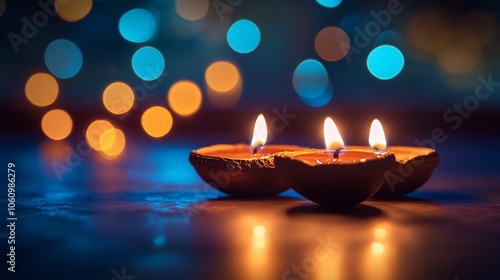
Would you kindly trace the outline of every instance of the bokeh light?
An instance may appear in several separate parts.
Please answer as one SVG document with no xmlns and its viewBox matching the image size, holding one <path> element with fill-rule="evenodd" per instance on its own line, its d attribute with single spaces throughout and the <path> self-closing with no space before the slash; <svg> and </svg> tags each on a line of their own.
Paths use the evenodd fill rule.
<svg viewBox="0 0 500 280">
<path fill-rule="evenodd" d="M 168 103 L 174 112 L 182 116 L 188 116 L 194 114 L 200 107 L 202 103 L 202 93 L 198 85 L 191 81 L 183 80 L 177 82 L 171 86 L 167 96 Z"/>
<path fill-rule="evenodd" d="M 331 82 L 329 82 L 327 87 L 324 92 L 317 96 L 312 98 L 305 98 L 299 95 L 299 96 L 304 103 L 312 107 L 321 107 L 327 104 L 332 100 L 333 94 L 333 88 Z"/>
<path fill-rule="evenodd" d="M 152 14 L 148 11 L 144 9 L 138 8 L 129 11 L 122 15 L 119 21 L 119 31 L 122 36 L 127 40 L 131 42 L 137 43 L 141 43 L 147 41 L 152 38 L 156 31 L 157 26 L 156 21 Z"/>
<path fill-rule="evenodd" d="M 433 51 L 436 49 L 438 42 L 452 30 L 453 25 L 446 11 L 441 11 L 433 9 L 429 9 L 423 11 L 415 16 L 408 26 L 408 34 L 413 44 L 422 51 Z"/>
<path fill-rule="evenodd" d="M 330 27 L 323 28 L 317 35 L 315 41 L 315 49 L 319 56 L 323 59 L 329 61 L 337 61 L 345 57 L 349 50 L 350 46 L 350 41 L 348 35 L 341 29 L 337 27 Z"/>
<path fill-rule="evenodd" d="M 435 54 L 437 61 L 441 68 L 450 73 L 459 75 L 468 73 L 475 69 L 478 65 L 480 61 L 481 57 L 480 49 L 474 49 L 470 48 L 463 44 L 461 40 L 455 36 L 451 36 L 440 42 Z"/>
<path fill-rule="evenodd" d="M 209 0 L 176 0 L 175 7 L 176 10 L 179 15 L 184 18 L 191 21 L 199 20 L 207 14 L 209 7 Z"/>
<path fill-rule="evenodd" d="M 323 65 L 319 61 L 312 59 L 307 59 L 300 63 L 295 70 L 293 76 L 293 85 L 298 94 L 302 97 L 308 99 L 314 98 L 322 94 L 326 89 L 328 85 L 329 80 L 327 72 Z"/>
<path fill-rule="evenodd" d="M 403 36 L 399 33 L 393 30 L 387 30 L 385 31 L 380 33 L 374 41 L 374 45 L 375 47 L 383 45 L 391 45 L 400 48 L 404 46 L 404 40 Z"/>
<path fill-rule="evenodd" d="M 247 53 L 251 52 L 256 49 L 260 42 L 261 36 L 259 29 L 254 23 L 246 19 L 242 19 L 234 23 L 229 29 L 227 33 L 227 39 L 228 43 L 233 50 L 239 53 Z"/>
<path fill-rule="evenodd" d="M 240 79 L 240 74 L 238 68 L 233 64 L 229 62 L 225 61 L 218 61 L 213 63 L 206 69 L 205 74 L 205 80 L 209 88 L 217 92 L 228 92 L 235 89 Z"/>
<path fill-rule="evenodd" d="M 217 107 L 222 108 L 228 108 L 236 104 L 239 100 L 242 94 L 243 87 L 243 83 L 240 77 L 236 86 L 232 89 L 228 91 L 224 92 L 216 91 L 207 86 L 207 94 L 209 102 Z"/>
<path fill-rule="evenodd" d="M 316 2 L 325 7 L 329 8 L 333 8 L 338 6 L 342 1 L 343 0 L 316 0 Z"/>
<path fill-rule="evenodd" d="M 114 114 L 123 114 L 129 111 L 132 107 L 134 103 L 135 96 L 133 91 L 131 87 L 125 83 L 121 82 L 113 82 L 106 87 L 103 93 L 102 100 L 104 105 L 108 111 Z"/>
<path fill-rule="evenodd" d="M 165 65 L 164 58 L 160 51 L 153 47 L 148 46 L 140 49 L 135 52 L 132 58 L 132 66 L 135 73 L 138 77 L 144 80 L 149 81 L 157 79 L 162 73 L 164 69 Z"/>
<path fill-rule="evenodd" d="M 476 40 L 471 41 L 464 37 L 463 43 L 470 43 L 475 44 L 476 47 L 481 47 L 485 45 L 493 40 L 496 34 L 496 23 L 495 16 L 490 11 L 482 10 L 476 10 L 466 15 L 462 22 L 459 24 L 458 29 L 474 34 L 476 36 Z"/>
<path fill-rule="evenodd" d="M 64 20 L 69 22 L 73 22 L 78 21 L 85 17 L 90 11 L 92 7 L 92 0 L 55 0 L 54 3 L 55 9 L 58 15 Z"/>
<path fill-rule="evenodd" d="M 387 80 L 393 78 L 400 73 L 404 65 L 404 58 L 401 52 L 396 47 L 389 45 L 382 45 L 372 50 L 368 56 L 367 61 L 367 66 L 370 72 L 377 78 L 383 80 Z"/>
<path fill-rule="evenodd" d="M 68 40 L 62 39 L 57 39 L 50 43 L 47 47 L 45 51 L 45 63 L 50 72 L 57 77 L 62 79 L 74 77 L 79 71 L 81 69 L 83 60 L 81 52 L 77 45 L 72 42 Z"/>
<path fill-rule="evenodd" d="M 102 151 L 101 154 L 105 159 L 111 160 L 115 159 L 120 156 L 123 152 L 126 146 L 126 139 L 124 134 L 122 130 L 116 128 L 113 130 L 109 130 L 104 133 L 106 134 L 110 134 L 108 133 L 114 134 L 115 138 L 112 145 L 107 149 Z M 106 145 L 105 140 L 113 137 L 113 135 L 106 137 L 106 135 L 105 135 L 99 139 L 102 141 L 101 146 L 105 146 Z"/>
<path fill-rule="evenodd" d="M 55 109 L 46 113 L 43 117 L 41 122 L 41 126 L 43 131 L 48 138 L 55 140 L 60 140 L 64 139 L 69 136 L 71 132 L 73 127 L 73 123 L 71 118 L 69 114 L 65 111 L 60 109 Z"/>
<path fill-rule="evenodd" d="M 173 120 L 172 116 L 168 110 L 160 106 L 153 106 L 144 112 L 141 118 L 141 123 L 143 128 L 147 134 L 155 138 L 161 137 L 167 134 L 171 129 L 173 124 Z"/>
<path fill-rule="evenodd" d="M 44 73 L 36 73 L 29 78 L 25 86 L 25 94 L 28 100 L 33 104 L 37 106 L 42 107 L 50 105 L 55 101 L 58 95 L 59 89 L 58 83 L 54 77 L 48 74 Z"/>
<path fill-rule="evenodd" d="M 86 140 L 89 146 L 93 149 L 97 151 L 104 151 L 110 149 L 114 144 L 116 139 L 116 135 L 114 126 L 108 121 L 104 120 L 96 120 L 89 125 L 86 131 Z"/>
</svg>

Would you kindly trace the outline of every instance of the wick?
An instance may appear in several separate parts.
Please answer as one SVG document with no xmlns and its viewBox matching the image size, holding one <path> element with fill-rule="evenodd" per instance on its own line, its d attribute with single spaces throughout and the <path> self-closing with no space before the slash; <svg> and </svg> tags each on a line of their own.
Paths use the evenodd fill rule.
<svg viewBox="0 0 500 280">
<path fill-rule="evenodd" d="M 257 145 L 253 150 L 253 154 L 256 155 L 258 150 L 262 148 L 264 146 L 261 144 Z"/>
<path fill-rule="evenodd" d="M 338 159 L 341 148 L 335 150 L 333 155 L 334 157 L 334 159 Z"/>
<path fill-rule="evenodd" d="M 373 150 L 378 151 L 379 151 L 379 148 L 375 146 L 371 148 L 373 148 Z"/>
</svg>

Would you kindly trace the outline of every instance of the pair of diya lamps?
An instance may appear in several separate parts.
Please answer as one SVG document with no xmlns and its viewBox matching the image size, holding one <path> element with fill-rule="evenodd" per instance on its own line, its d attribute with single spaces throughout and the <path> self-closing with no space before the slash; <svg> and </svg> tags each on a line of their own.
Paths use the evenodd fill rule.
<svg viewBox="0 0 500 280">
<path fill-rule="evenodd" d="M 376 118 L 372 123 L 369 136 L 369 147 L 359 146 L 345 146 L 339 131 L 331 118 L 326 118 L 324 125 L 324 134 L 326 149 L 316 149 L 292 145 L 265 145 L 267 138 L 267 126 L 262 113 L 256 120 L 253 137 L 250 145 L 244 144 L 220 144 L 201 148 L 190 153 L 189 160 L 201 178 L 211 186 L 227 194 L 237 197 L 258 197 L 275 195 L 290 188 L 310 200 L 327 207 L 342 208 L 355 205 L 373 196 L 380 197 L 398 197 L 415 190 L 423 185 L 428 180 L 439 163 L 438 153 L 433 149 L 421 147 L 395 146 L 387 148 L 384 131 L 381 123 Z"/>
</svg>

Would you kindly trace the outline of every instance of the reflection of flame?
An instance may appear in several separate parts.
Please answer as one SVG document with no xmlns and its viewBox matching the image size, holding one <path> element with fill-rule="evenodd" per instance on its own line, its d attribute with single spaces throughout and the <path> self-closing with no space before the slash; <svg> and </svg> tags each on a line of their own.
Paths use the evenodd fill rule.
<svg viewBox="0 0 500 280">
<path fill-rule="evenodd" d="M 264 146 L 267 140 L 267 129 L 266 122 L 264 116 L 260 114 L 257 119 L 255 123 L 253 137 L 251 143 L 250 148 L 252 152 L 256 152 L 259 148 L 259 147 Z"/>
<path fill-rule="evenodd" d="M 344 148 L 344 142 L 337 127 L 332 119 L 328 117 L 328 118 L 325 119 L 324 126 L 324 134 L 326 149 L 329 150 L 336 150 Z"/>
<path fill-rule="evenodd" d="M 371 147 L 378 150 L 385 150 L 387 146 L 387 144 L 383 128 L 381 123 L 378 119 L 374 119 L 371 125 L 369 136 L 369 143 L 370 147 Z"/>
<path fill-rule="evenodd" d="M 383 228 L 377 228 L 374 233 L 376 238 L 384 238 L 386 235 L 386 230 Z"/>
<path fill-rule="evenodd" d="M 265 236 L 265 232 L 266 230 L 264 226 L 260 225 L 259 226 L 255 226 L 254 229 L 254 236 L 258 238 L 261 238 Z"/>
<path fill-rule="evenodd" d="M 376 242 L 372 244 L 372 253 L 375 255 L 382 255 L 384 253 L 385 247 L 382 243 L 378 242 Z"/>
</svg>

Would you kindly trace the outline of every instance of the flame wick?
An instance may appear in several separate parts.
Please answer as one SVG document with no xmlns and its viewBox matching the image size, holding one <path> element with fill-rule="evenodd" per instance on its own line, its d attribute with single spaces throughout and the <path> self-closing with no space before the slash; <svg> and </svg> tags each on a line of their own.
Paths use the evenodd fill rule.
<svg viewBox="0 0 500 280">
<path fill-rule="evenodd" d="M 339 154 L 341 150 L 341 148 L 335 150 L 333 155 L 334 159 L 338 159 L 339 158 Z"/>
<path fill-rule="evenodd" d="M 263 146 L 263 144 L 258 144 L 257 146 L 253 148 L 253 154 L 256 155 L 259 149 L 260 150 Z"/>
</svg>

